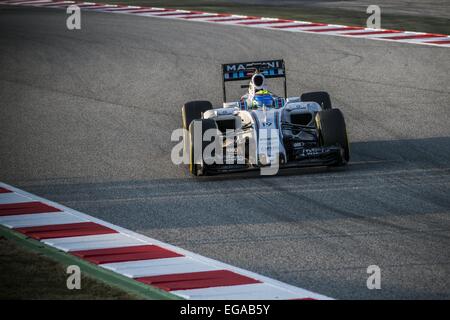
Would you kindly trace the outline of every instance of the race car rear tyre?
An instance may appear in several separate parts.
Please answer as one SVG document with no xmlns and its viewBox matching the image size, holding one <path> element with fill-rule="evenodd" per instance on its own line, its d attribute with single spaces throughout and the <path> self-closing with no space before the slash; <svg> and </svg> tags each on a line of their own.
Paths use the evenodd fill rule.
<svg viewBox="0 0 450 320">
<path fill-rule="evenodd" d="M 337 165 L 344 165 L 349 162 L 350 157 L 349 146 L 347 134 L 345 121 L 342 112 L 338 109 L 330 109 L 318 112 L 316 116 L 316 122 L 319 130 L 321 145 L 325 147 L 334 146 L 340 146 L 344 151 L 342 156 Z"/>
<path fill-rule="evenodd" d="M 306 102 L 311 101 L 316 102 L 321 106 L 323 110 L 327 110 L 332 109 L 332 106 L 330 97 L 328 93 L 320 91 L 321 92 L 315 92 L 303 93 L 301 96 L 301 101 L 305 101 Z"/>
<path fill-rule="evenodd" d="M 183 107 L 182 108 L 182 125 L 184 129 L 188 129 L 191 122 L 196 119 L 201 119 L 202 115 L 202 113 L 213 108 L 211 102 L 207 101 L 191 101 L 186 103 L 185 103 Z"/>
<path fill-rule="evenodd" d="M 206 131 L 210 129 L 218 130 L 217 124 L 214 120 L 210 119 L 195 119 L 190 123 L 189 128 L 189 147 L 190 145 L 189 154 L 189 170 L 192 175 L 197 176 L 206 174 L 206 165 L 203 160 L 203 152 L 207 145 L 211 143 L 210 141 L 203 141 L 203 137 Z M 196 150 L 196 146 L 200 146 L 202 148 L 200 150 Z M 195 143 L 196 139 L 202 143 Z"/>
</svg>

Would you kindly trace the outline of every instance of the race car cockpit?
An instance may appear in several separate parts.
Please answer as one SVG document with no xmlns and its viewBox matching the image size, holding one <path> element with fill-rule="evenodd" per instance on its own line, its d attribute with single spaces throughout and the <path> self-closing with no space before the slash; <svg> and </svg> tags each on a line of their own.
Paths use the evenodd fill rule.
<svg viewBox="0 0 450 320">
<path fill-rule="evenodd" d="M 286 83 L 284 61 L 282 60 L 275 60 L 271 61 L 263 61 L 233 64 L 226 64 L 222 65 L 223 71 L 223 101 L 226 102 L 226 93 L 225 82 L 234 81 L 251 80 L 247 85 L 241 85 L 241 88 L 248 88 L 247 93 L 241 97 L 238 103 L 241 109 L 244 110 L 266 108 L 280 108 L 284 106 L 285 102 L 285 98 L 277 95 L 268 90 L 265 79 L 270 78 L 282 78 L 284 81 L 284 94 L 286 97 Z"/>
<path fill-rule="evenodd" d="M 268 90 L 265 84 L 265 79 L 264 75 L 257 72 L 252 77 L 249 85 L 249 89 L 247 94 L 241 97 L 241 102 L 245 105 L 244 109 L 257 109 L 264 108 L 268 109 L 273 108 L 281 108 L 284 104 L 284 99 L 274 94 Z"/>
</svg>

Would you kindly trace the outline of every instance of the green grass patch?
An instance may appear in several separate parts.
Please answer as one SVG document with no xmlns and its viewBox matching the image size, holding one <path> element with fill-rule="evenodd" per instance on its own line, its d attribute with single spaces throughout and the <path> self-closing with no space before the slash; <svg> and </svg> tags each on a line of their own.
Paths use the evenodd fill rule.
<svg viewBox="0 0 450 320">
<path fill-rule="evenodd" d="M 0 225 L 0 299 L 152 299 L 181 299 L 179 297 L 155 287 L 144 284 L 122 275 L 100 267 L 67 253 L 25 236 L 12 230 Z M 68 290 L 66 284 L 68 275 L 65 268 L 70 265 L 77 265 L 81 271 L 82 278 L 80 290 Z"/>
<path fill-rule="evenodd" d="M 77 290 L 69 290 L 66 285 L 67 275 L 65 266 L 43 255 L 22 247 L 13 241 L 0 236 L 0 299 L 96 299 L 139 299 L 139 297 L 123 291 L 85 275 L 82 272 L 81 283 L 81 289 Z"/>
</svg>

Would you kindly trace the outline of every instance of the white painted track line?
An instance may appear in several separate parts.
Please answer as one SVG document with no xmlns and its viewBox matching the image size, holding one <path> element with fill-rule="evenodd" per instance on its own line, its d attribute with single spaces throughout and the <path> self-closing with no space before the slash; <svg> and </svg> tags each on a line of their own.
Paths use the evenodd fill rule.
<svg viewBox="0 0 450 320">
<path fill-rule="evenodd" d="M 97 235 L 74 237 L 59 238 L 47 239 L 42 242 L 67 252 L 74 251 L 89 250 L 132 246 L 145 245 L 151 243 L 142 241 L 121 233 L 114 234 L 109 234 Z"/>
<path fill-rule="evenodd" d="M 51 0 L 42 0 L 40 1 L 29 1 L 17 3 L 16 5 L 42 5 L 54 2 Z"/>
<path fill-rule="evenodd" d="M 148 276 L 152 276 L 185 273 L 218 270 L 220 269 L 212 265 L 201 262 L 188 257 L 178 257 L 174 258 L 155 259 L 135 261 L 115 263 L 103 264 L 102 267 L 122 274 L 128 277 L 135 278 Z"/>
<path fill-rule="evenodd" d="M 20 195 L 16 193 L 0 193 L 0 204 L 15 203 L 30 202 L 31 200 L 31 199 L 22 195 Z"/>
<path fill-rule="evenodd" d="M 200 289 L 180 290 L 172 291 L 172 293 L 179 295 L 187 299 L 200 300 L 216 300 L 220 299 L 229 300 L 264 300 L 268 299 L 281 300 L 310 298 L 306 291 L 305 291 L 304 295 L 294 294 L 287 290 L 264 283 L 257 283 L 255 284 L 240 285 L 225 287 L 220 287 Z"/>
<path fill-rule="evenodd" d="M 30 227 L 35 226 L 52 225 L 73 223 L 86 222 L 88 220 L 81 219 L 73 215 L 62 212 L 52 212 L 50 213 L 30 214 L 7 216 L 0 217 L 0 223 L 10 228 Z"/>
<path fill-rule="evenodd" d="M 29 4 L 30 6 L 43 7 L 60 7 L 64 6 L 65 7 L 71 4 L 75 4 L 75 2 L 73 1 L 61 1 L 53 2 L 53 1 L 49 3 L 35 3 Z M 25 4 L 21 4 L 19 5 L 23 5 Z"/>
</svg>

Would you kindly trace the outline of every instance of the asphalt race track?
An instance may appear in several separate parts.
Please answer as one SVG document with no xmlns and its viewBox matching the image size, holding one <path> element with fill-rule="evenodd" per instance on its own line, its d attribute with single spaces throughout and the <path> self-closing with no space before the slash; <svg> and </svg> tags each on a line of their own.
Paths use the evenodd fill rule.
<svg viewBox="0 0 450 320">
<path fill-rule="evenodd" d="M 82 12 L 82 30 L 67 31 L 65 10 L 0 6 L 0 180 L 116 224 L 198 253 L 310 290 L 339 299 L 450 298 L 450 48 L 247 28 L 105 13 Z M 309 169 L 284 171 L 278 176 L 262 177 L 255 173 L 192 178 L 184 167 L 171 164 L 170 153 L 175 143 L 170 141 L 171 132 L 181 125 L 181 105 L 188 100 L 205 99 L 221 104 L 220 63 L 284 57 L 287 66 L 289 95 L 298 95 L 303 91 L 328 90 L 335 105 L 345 113 L 351 143 L 352 161 L 346 169 Z M 378 265 L 381 269 L 381 290 L 367 290 L 368 265 Z"/>
</svg>

